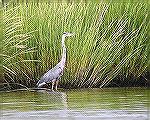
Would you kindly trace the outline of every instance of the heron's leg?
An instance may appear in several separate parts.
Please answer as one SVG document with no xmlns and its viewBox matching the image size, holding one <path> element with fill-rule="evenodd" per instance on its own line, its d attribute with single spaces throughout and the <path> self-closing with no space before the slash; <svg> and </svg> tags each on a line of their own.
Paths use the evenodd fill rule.
<svg viewBox="0 0 150 120">
<path fill-rule="evenodd" d="M 59 80 L 56 80 L 56 84 L 55 88 L 57 91 Z"/>
<path fill-rule="evenodd" d="M 55 91 L 53 90 L 55 82 L 56 81 L 52 81 L 52 91 Z"/>
</svg>

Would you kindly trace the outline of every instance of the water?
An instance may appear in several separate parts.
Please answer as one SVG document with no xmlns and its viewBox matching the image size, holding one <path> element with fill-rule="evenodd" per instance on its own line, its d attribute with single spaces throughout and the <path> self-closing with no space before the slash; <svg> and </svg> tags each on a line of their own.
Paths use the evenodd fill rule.
<svg viewBox="0 0 150 120">
<path fill-rule="evenodd" d="M 72 90 L 66 91 L 54 92 L 43 90 L 34 91 L 36 90 L 26 91 L 3 92 L 0 92 L 1 99 L 0 100 L 0 104 L 1 112 L 0 116 L 1 120 L 150 120 L 150 89 L 142 88 L 127 88 L 129 89 L 121 88 L 109 88 L 105 89 L 90 89 Z"/>
</svg>

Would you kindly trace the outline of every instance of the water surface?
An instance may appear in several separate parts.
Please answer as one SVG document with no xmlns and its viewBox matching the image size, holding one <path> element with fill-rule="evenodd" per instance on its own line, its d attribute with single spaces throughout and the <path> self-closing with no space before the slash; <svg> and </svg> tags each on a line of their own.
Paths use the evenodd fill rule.
<svg viewBox="0 0 150 120">
<path fill-rule="evenodd" d="M 22 91 L 4 92 L 0 92 L 1 99 L 0 100 L 0 105 L 1 111 L 0 118 L 3 120 L 149 120 L 150 114 L 150 90 L 145 88 L 108 88 L 103 89 L 90 89 L 70 90 L 66 91 L 52 92 L 48 90 L 38 90 Z"/>
</svg>

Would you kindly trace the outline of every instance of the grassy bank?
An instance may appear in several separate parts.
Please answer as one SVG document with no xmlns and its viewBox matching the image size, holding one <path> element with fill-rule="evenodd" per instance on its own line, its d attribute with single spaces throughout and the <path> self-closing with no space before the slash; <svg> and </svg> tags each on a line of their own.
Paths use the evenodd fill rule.
<svg viewBox="0 0 150 120">
<path fill-rule="evenodd" d="M 100 87 L 103 87 L 108 85 L 115 80 L 123 81 L 124 79 L 132 81 L 132 79 L 140 80 L 148 82 L 148 72 L 150 72 L 150 36 L 149 32 L 150 16 L 148 11 L 150 7 L 148 3 L 126 2 L 113 3 L 105 2 L 98 3 L 90 2 L 85 3 L 83 2 L 74 2 L 70 3 L 64 2 L 55 2 L 51 3 L 41 2 L 22 3 L 13 2 L 9 3 L 4 3 L 1 9 L 1 14 L 3 17 L 1 24 L 1 30 L 3 33 L 0 38 L 2 39 L 2 51 L 1 55 L 3 59 L 1 63 L 3 76 L 1 82 L 3 87 L 10 88 L 15 85 L 24 85 L 28 87 L 33 87 L 43 74 L 49 69 L 55 66 L 61 60 L 61 36 L 64 31 L 75 33 L 75 37 L 67 38 L 66 42 L 67 50 L 67 61 L 65 71 L 60 82 L 60 86 L 64 88 Z"/>
</svg>

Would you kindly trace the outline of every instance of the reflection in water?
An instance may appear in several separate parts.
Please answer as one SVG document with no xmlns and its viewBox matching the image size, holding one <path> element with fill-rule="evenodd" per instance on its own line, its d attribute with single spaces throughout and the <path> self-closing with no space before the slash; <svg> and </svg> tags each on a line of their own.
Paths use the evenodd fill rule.
<svg viewBox="0 0 150 120">
<path fill-rule="evenodd" d="M 2 99 L 0 99 L 0 105 L 2 114 L 0 116 L 3 120 L 35 120 L 33 119 L 40 120 L 77 120 L 114 120 L 148 120 L 149 110 L 149 103 L 150 97 L 148 94 L 150 90 L 142 88 L 126 89 L 121 88 L 117 89 L 89 89 L 75 90 L 59 92 L 53 92 L 44 90 L 32 91 L 27 91 L 5 92 L 0 93 Z"/>
</svg>

